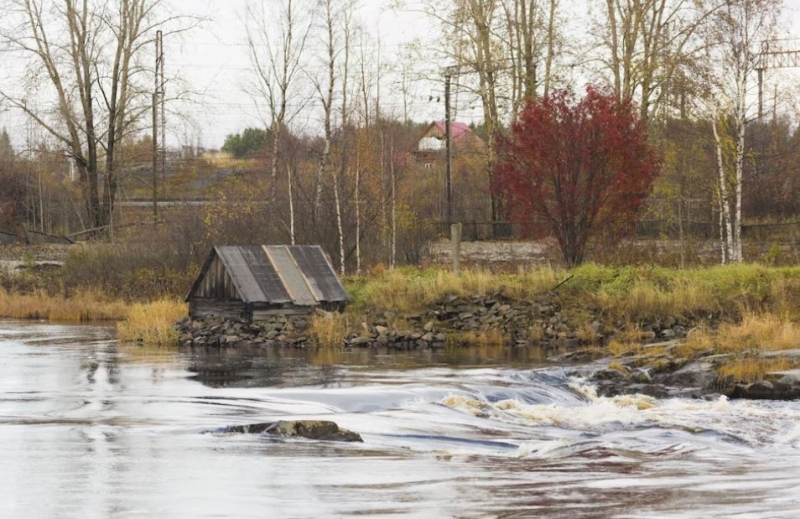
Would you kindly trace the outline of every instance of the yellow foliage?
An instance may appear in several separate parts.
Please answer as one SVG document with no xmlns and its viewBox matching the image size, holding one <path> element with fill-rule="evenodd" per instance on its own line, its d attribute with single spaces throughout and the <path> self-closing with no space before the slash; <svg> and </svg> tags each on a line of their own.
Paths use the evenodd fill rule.
<svg viewBox="0 0 800 519">
<path fill-rule="evenodd" d="M 467 346 L 493 346 L 505 344 L 505 338 L 502 332 L 499 329 L 494 328 L 486 330 L 463 332 L 458 335 L 461 343 Z"/>
<path fill-rule="evenodd" d="M 0 290 L 0 316 L 8 318 L 27 319 L 45 319 L 58 322 L 79 322 L 117 320 L 124 318 L 127 312 L 128 307 L 122 300 L 111 301 L 94 292 L 80 291 L 68 298 L 58 295 L 52 295 L 42 292 L 38 292 L 31 294 L 10 294 L 4 290 Z"/>
<path fill-rule="evenodd" d="M 119 339 L 124 342 L 138 342 L 146 344 L 166 346 L 177 345 L 178 333 L 174 326 L 177 321 L 187 314 L 187 308 L 184 302 L 177 300 L 169 300 L 165 299 L 149 303 L 131 305 L 125 320 L 117 324 Z"/>
<path fill-rule="evenodd" d="M 751 350 L 760 350 L 773 351 L 800 348 L 800 325 L 773 314 L 750 315 L 746 316 L 741 323 L 722 323 L 716 332 L 705 330 L 690 334 L 685 343 L 678 351 L 688 356 L 692 352 L 713 349 L 719 353 L 739 353 Z"/>
<path fill-rule="evenodd" d="M 346 314 L 334 313 L 329 313 L 322 316 L 318 315 L 311 320 L 310 327 L 310 335 L 315 344 L 322 347 L 331 348 L 341 348 L 345 337 L 349 331 L 349 319 Z"/>
<path fill-rule="evenodd" d="M 719 369 L 719 374 L 721 378 L 730 376 L 738 382 L 749 383 L 764 379 L 765 374 L 772 372 L 788 370 L 794 368 L 794 363 L 789 359 L 785 357 L 770 359 L 748 357 L 746 358 L 739 358 L 723 364 Z"/>
</svg>

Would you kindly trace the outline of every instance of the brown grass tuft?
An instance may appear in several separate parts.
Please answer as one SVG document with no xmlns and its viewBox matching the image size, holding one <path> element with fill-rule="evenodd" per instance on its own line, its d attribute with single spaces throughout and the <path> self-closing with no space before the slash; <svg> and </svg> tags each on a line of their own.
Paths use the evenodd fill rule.
<svg viewBox="0 0 800 519">
<path fill-rule="evenodd" d="M 719 374 L 721 378 L 730 376 L 738 382 L 745 383 L 749 383 L 762 380 L 767 373 L 786 370 L 793 368 L 796 364 L 786 357 L 781 357 L 769 359 L 750 357 L 735 359 L 724 364 L 719 367 Z"/>
<path fill-rule="evenodd" d="M 123 319 L 126 315 L 128 310 L 128 305 L 118 300 L 109 300 L 93 292 L 81 291 L 68 298 L 58 295 L 51 295 L 41 292 L 30 294 L 10 294 L 4 290 L 0 290 L 0 316 L 8 318 L 25 319 L 45 319 L 58 322 L 79 322 L 117 320 Z"/>
<path fill-rule="evenodd" d="M 138 342 L 153 345 L 169 346 L 178 344 L 178 333 L 174 326 L 177 321 L 187 314 L 187 307 L 183 301 L 175 300 L 162 300 L 143 304 L 135 304 L 131 306 L 125 319 L 117 325 L 119 339 L 124 342 Z"/>
<path fill-rule="evenodd" d="M 506 342 L 505 337 L 499 329 L 493 328 L 486 330 L 462 332 L 459 334 L 462 343 L 471 346 L 493 346 L 502 345 Z"/>
<path fill-rule="evenodd" d="M 327 348 L 341 348 L 345 337 L 349 331 L 349 315 L 334 312 L 323 315 L 317 315 L 311 320 L 310 327 L 310 334 L 312 339 L 316 345 Z"/>
<path fill-rule="evenodd" d="M 764 314 L 758 315 L 750 314 L 745 317 L 741 323 L 722 323 L 716 332 L 708 330 L 699 330 L 689 335 L 685 343 L 679 350 L 683 356 L 689 356 L 694 352 L 712 349 L 719 353 L 739 353 L 752 350 L 766 350 L 773 351 L 800 348 L 800 325 L 773 314 Z"/>
</svg>

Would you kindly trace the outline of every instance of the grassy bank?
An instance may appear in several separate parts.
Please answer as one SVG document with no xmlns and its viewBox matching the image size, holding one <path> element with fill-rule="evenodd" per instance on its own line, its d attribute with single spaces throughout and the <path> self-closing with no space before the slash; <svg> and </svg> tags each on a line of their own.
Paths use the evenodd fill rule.
<svg viewBox="0 0 800 519">
<path fill-rule="evenodd" d="M 176 345 L 178 341 L 178 333 L 174 326 L 177 321 L 187 315 L 187 305 L 180 299 L 164 299 L 153 302 L 132 304 L 128 309 L 126 316 L 117 326 L 120 340 L 126 342 L 134 342 L 148 344 L 169 346 Z"/>
<path fill-rule="evenodd" d="M 129 307 L 124 301 L 109 299 L 93 291 L 78 291 L 68 296 L 63 294 L 51 294 L 41 291 L 26 294 L 18 293 L 11 293 L 0 288 L 0 317 L 18 319 L 42 319 L 56 322 L 71 323 L 121 320 L 127 316 Z"/>
<path fill-rule="evenodd" d="M 348 277 L 343 280 L 352 298 L 346 312 L 317 318 L 311 324 L 310 334 L 317 346 L 340 346 L 344 335 L 361 332 L 365 325 L 371 325 L 375 315 L 393 315 L 387 326 L 398 328 L 414 327 L 407 316 L 427 312 L 447 298 L 476 296 L 517 301 L 521 304 L 557 301 L 560 312 L 584 343 L 592 343 L 593 333 L 588 326 L 594 319 L 601 320 L 606 330 L 604 343 L 593 347 L 604 347 L 613 355 L 641 354 L 643 341 L 653 338 L 647 334 L 648 323 L 668 321 L 684 323 L 691 331 L 676 353 L 687 359 L 713 352 L 732 356 L 719 369 L 741 380 L 755 380 L 766 370 L 793 367 L 793 361 L 782 358 L 765 360 L 756 353 L 800 348 L 800 267 L 769 267 L 757 265 L 739 265 L 683 270 L 655 267 L 607 267 L 590 264 L 568 271 L 551 268 L 520 269 L 511 273 L 494 273 L 482 270 L 468 270 L 457 276 L 445 270 L 402 268 L 362 277 Z M 54 290 L 42 288 L 28 273 L 23 291 L 0 290 L 0 316 L 14 318 L 35 318 L 66 322 L 118 320 L 121 340 L 158 344 L 174 344 L 176 337 L 171 325 L 187 312 L 179 297 L 181 284 L 170 280 L 139 301 L 71 287 Z M 499 343 L 509 339 L 498 330 L 487 329 L 448 333 L 447 344 Z M 542 328 L 531 327 L 530 339 L 542 338 Z"/>
<path fill-rule="evenodd" d="M 480 295 L 490 297 L 499 293 L 516 300 L 535 302 L 554 290 L 563 314 L 567 315 L 573 327 L 586 330 L 587 320 L 600 318 L 612 334 L 605 347 L 610 354 L 622 356 L 642 355 L 644 341 L 653 338 L 648 333 L 648 323 L 670 321 L 685 323 L 690 329 L 689 335 L 675 353 L 685 360 L 714 353 L 730 356 L 718 366 L 720 374 L 745 382 L 759 379 L 765 372 L 796 367 L 796 361 L 785 357 L 763 359 L 761 353 L 800 348 L 800 267 L 769 267 L 758 265 L 734 265 L 682 270 L 657 267 L 629 267 L 615 268 L 588 264 L 570 271 L 551 269 L 521 269 L 516 273 L 494 274 L 474 269 L 459 276 L 441 270 L 399 270 L 385 272 L 371 278 L 350 278 L 345 280 L 354 302 L 348 310 L 350 322 L 360 322 L 366 319 L 357 315 L 374 309 L 396 311 L 401 321 L 404 313 L 416 313 L 449 296 Z M 647 347 L 647 354 L 657 358 L 661 351 Z M 487 335 L 468 331 L 461 339 Z M 495 332 L 491 340 L 504 340 Z M 587 332 L 585 342 L 589 343 L 591 334 Z M 340 333 L 342 325 L 339 321 L 336 325 Z"/>
<path fill-rule="evenodd" d="M 505 273 L 497 274 L 479 270 L 468 271 L 459 276 L 439 269 L 399 269 L 368 278 L 346 278 L 345 283 L 352 298 L 351 310 L 360 311 L 370 308 L 393 309 L 398 312 L 415 312 L 446 296 L 487 295 L 498 293 L 520 300 L 535 300 L 537 296 L 555 288 L 565 306 L 592 305 L 602 309 L 605 318 L 635 323 L 657 316 L 689 319 L 699 321 L 710 317 L 739 322 L 744 316 L 769 312 L 790 319 L 800 319 L 800 267 L 775 268 L 756 265 L 736 265 L 684 270 L 655 267 L 631 267 L 615 268 L 589 264 L 569 271 L 548 268 L 522 269 L 512 274 Z"/>
</svg>

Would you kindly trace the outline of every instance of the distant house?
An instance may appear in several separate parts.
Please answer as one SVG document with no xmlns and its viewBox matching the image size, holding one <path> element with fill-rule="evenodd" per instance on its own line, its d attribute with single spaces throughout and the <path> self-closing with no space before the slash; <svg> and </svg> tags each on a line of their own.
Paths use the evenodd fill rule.
<svg viewBox="0 0 800 519">
<path fill-rule="evenodd" d="M 223 317 L 242 322 L 258 322 L 280 314 L 306 314 L 318 307 L 329 310 L 340 309 L 348 302 L 348 295 L 337 276 L 329 259 L 320 246 L 218 246 L 213 248 L 206 260 L 186 299 L 189 304 L 189 315 L 193 319 L 209 316 Z"/>
<path fill-rule="evenodd" d="M 413 152 L 417 162 L 422 164 L 427 168 L 432 168 L 436 163 L 445 161 L 446 143 L 446 129 L 444 121 L 433 121 L 426 128 L 417 142 Z M 466 153 L 485 153 L 486 146 L 482 139 L 476 135 L 466 123 L 460 122 L 451 122 L 451 140 L 452 150 L 454 155 Z"/>
</svg>

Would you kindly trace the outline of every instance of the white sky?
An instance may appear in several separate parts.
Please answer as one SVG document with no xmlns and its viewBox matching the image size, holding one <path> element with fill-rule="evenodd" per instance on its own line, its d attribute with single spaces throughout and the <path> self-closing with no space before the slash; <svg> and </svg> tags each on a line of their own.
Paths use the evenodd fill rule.
<svg viewBox="0 0 800 519">
<path fill-rule="evenodd" d="M 169 145 L 198 142 L 207 147 L 220 147 L 226 135 L 238 132 L 249 126 L 264 126 L 251 99 L 243 93 L 242 85 L 246 80 L 250 66 L 245 41 L 242 18 L 245 12 L 246 0 L 170 0 L 178 12 L 199 16 L 208 19 L 201 27 L 180 37 L 165 38 L 166 75 L 182 77 L 194 94 L 192 102 L 180 104 L 178 109 L 183 116 L 193 121 L 192 125 L 186 124 L 178 117 L 168 115 Z M 359 16 L 375 38 L 380 34 L 382 62 L 393 62 L 406 44 L 417 37 L 435 43 L 433 24 L 420 14 L 409 11 L 388 10 L 389 0 L 361 0 Z M 441 84 L 430 82 L 416 82 L 409 100 L 412 119 L 422 122 L 443 118 L 443 96 Z M 387 75 L 381 87 L 382 105 L 397 116 L 402 114 L 402 104 L 397 93 L 397 79 Z M 466 122 L 480 122 L 482 115 L 479 105 L 462 93 L 457 100 L 457 119 Z M 800 0 L 784 0 L 787 7 L 787 23 L 793 36 L 800 37 Z M 13 135 L 26 127 L 17 113 L 0 111 L 0 125 L 9 128 Z M 319 126 L 320 110 L 306 110 L 306 120 L 297 120 L 295 126 L 315 134 Z M 587 10 L 580 8 L 597 0 L 562 0 L 562 5 L 573 5 L 581 15 L 572 18 L 571 24 Z M 11 76 L 12 64 L 0 61 L 0 79 Z M 800 69 L 783 72 L 797 78 L 800 85 Z M 175 93 L 176 85 L 167 84 L 168 96 Z M 428 67 L 433 75 L 438 65 L 431 63 Z M 319 49 L 321 41 L 314 44 Z M 405 0 L 410 4 L 417 0 Z M 793 43 L 800 46 L 800 40 Z"/>
<path fill-rule="evenodd" d="M 180 10 L 209 18 L 202 30 L 194 32 L 180 41 L 165 42 L 167 76 L 175 73 L 190 81 L 193 90 L 202 94 L 195 105 L 187 105 L 185 109 L 200 129 L 199 139 L 205 146 L 216 147 L 221 145 L 226 135 L 240 131 L 248 126 L 264 126 L 252 99 L 242 91 L 250 72 L 250 64 L 242 20 L 246 7 L 246 0 L 172 0 Z M 421 19 L 419 14 L 389 10 L 387 0 L 362 0 L 359 16 L 375 41 L 380 34 L 381 59 L 383 63 L 393 62 L 408 42 L 429 32 L 427 20 Z M 415 121 L 442 118 L 443 104 L 428 100 L 438 92 L 435 85 L 416 86 L 410 103 Z M 390 92 L 397 87 L 395 83 L 387 74 L 381 86 L 382 108 L 399 114 L 402 110 L 402 102 Z M 306 110 L 303 116 L 295 121 L 295 128 L 313 133 L 320 127 L 320 110 Z M 190 142 L 195 129 L 177 128 L 173 139 Z M 307 47 L 319 49 L 324 43 L 318 39 L 308 42 Z"/>
</svg>

